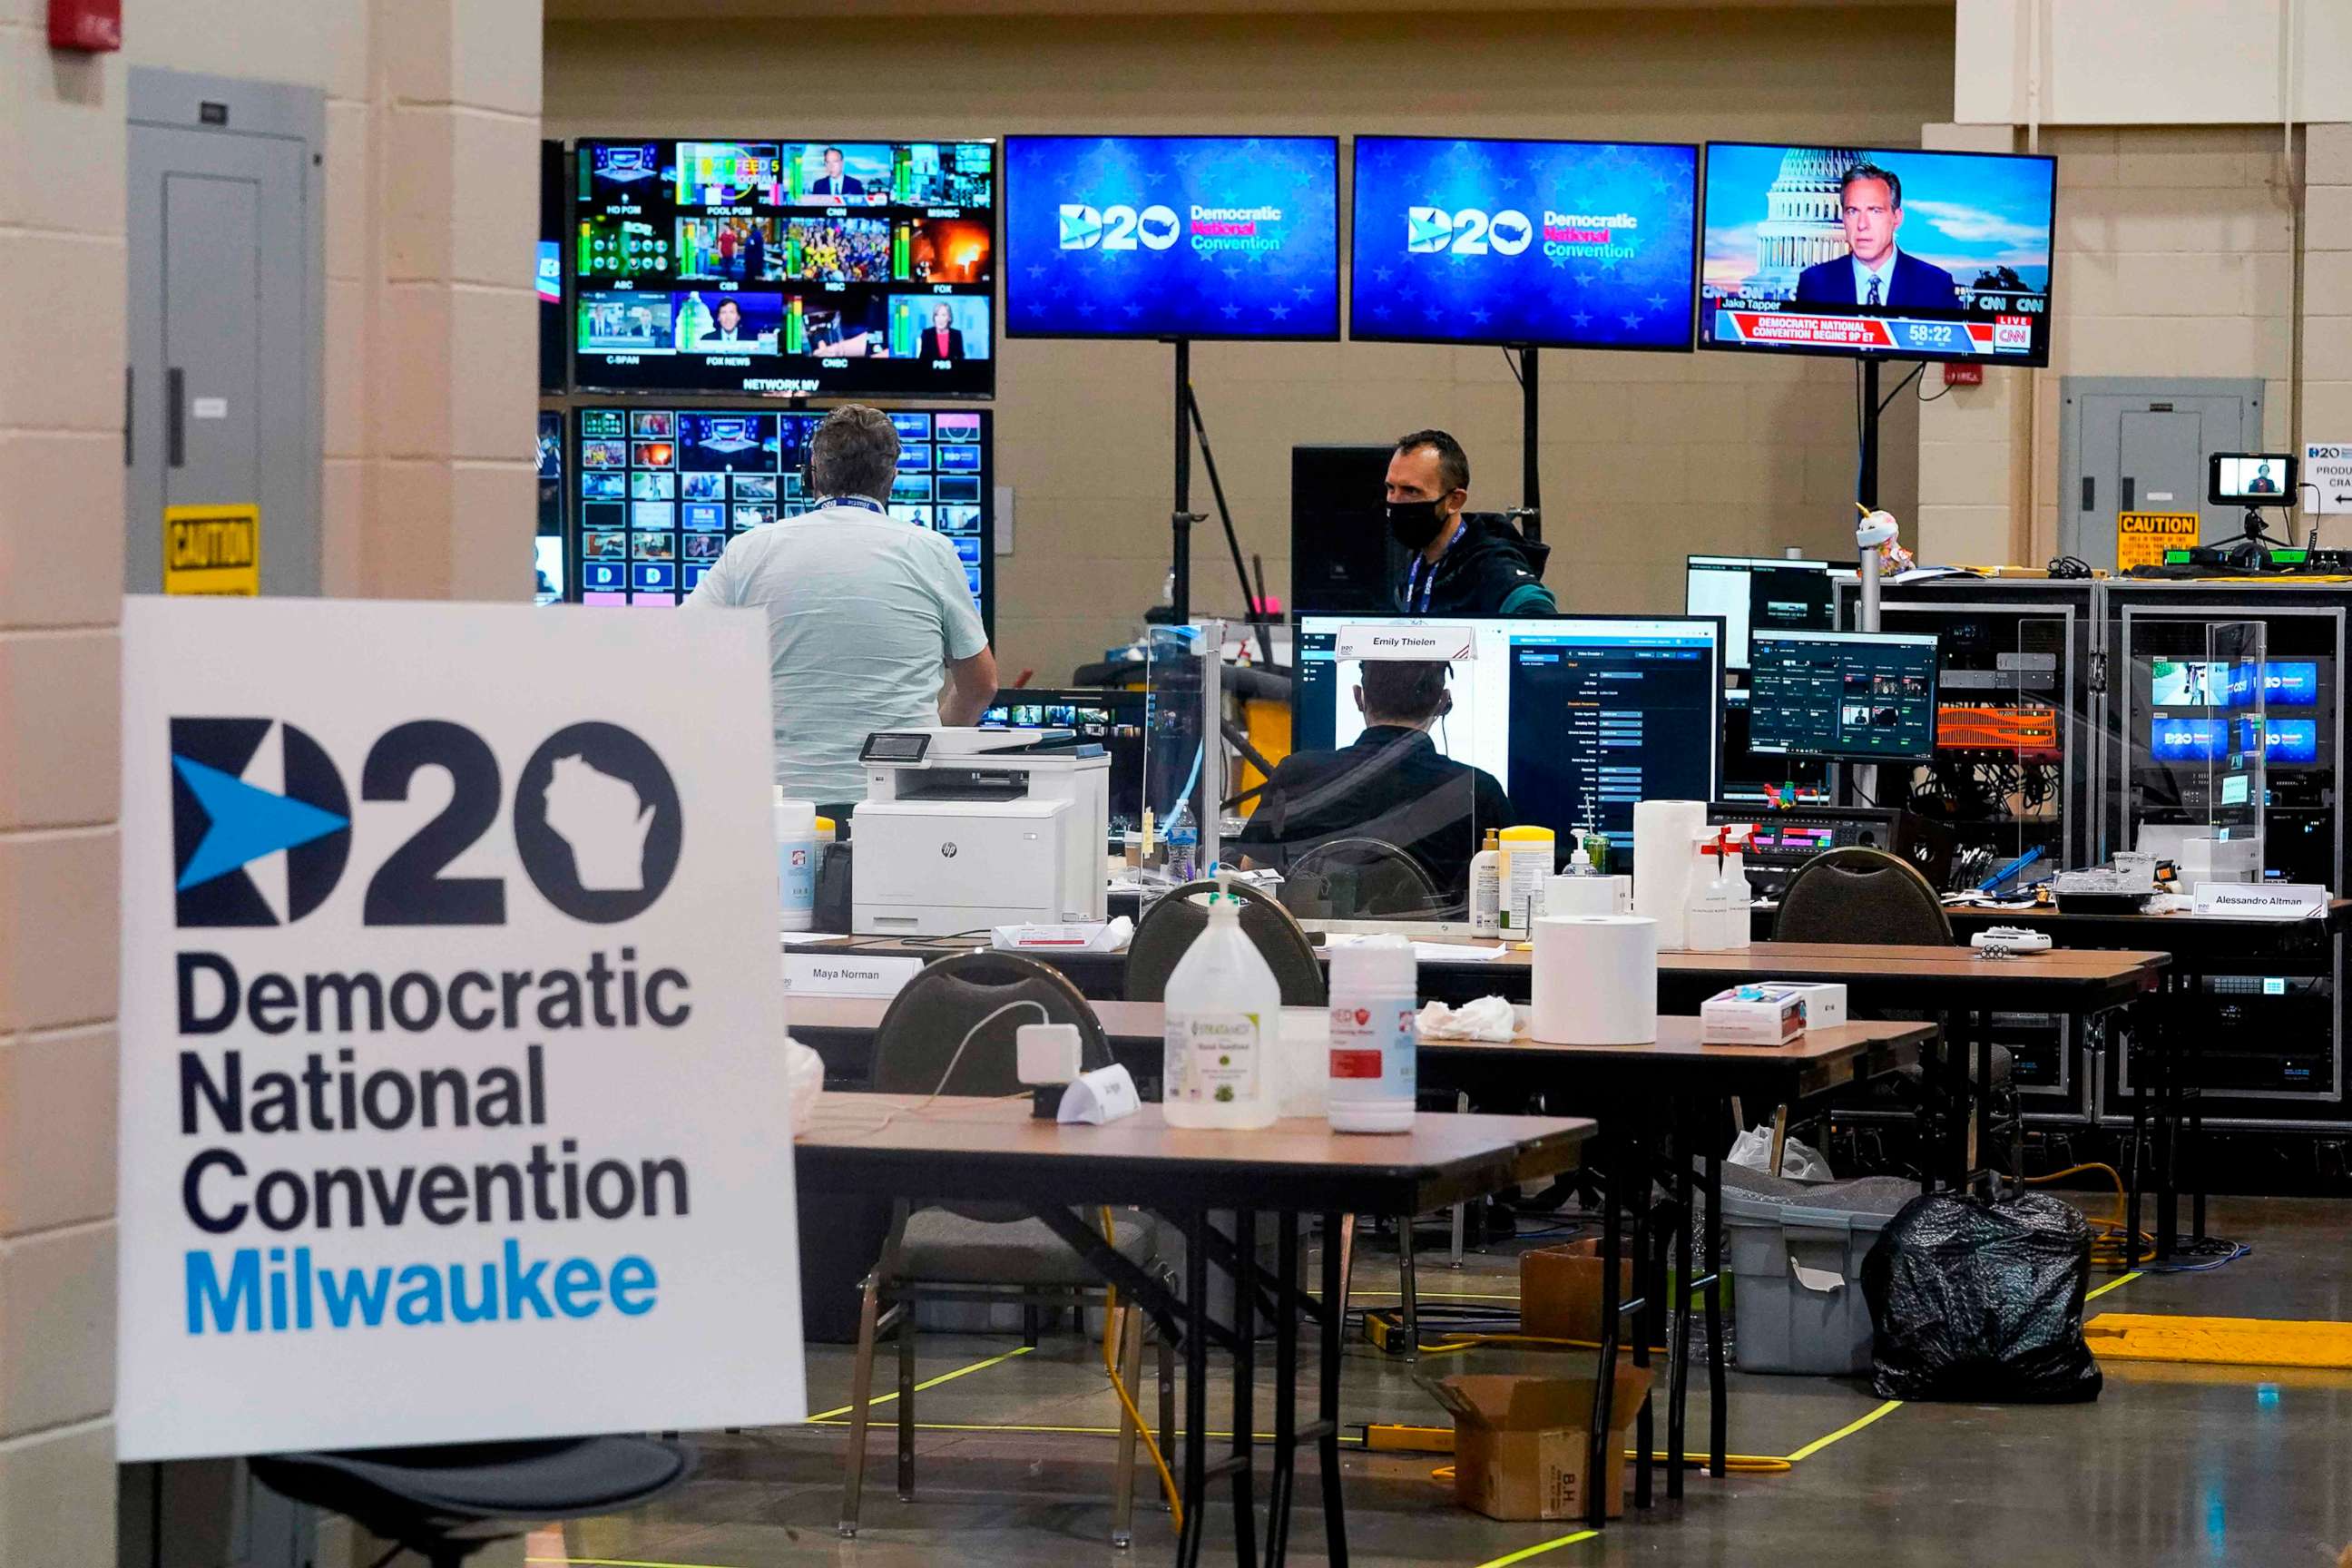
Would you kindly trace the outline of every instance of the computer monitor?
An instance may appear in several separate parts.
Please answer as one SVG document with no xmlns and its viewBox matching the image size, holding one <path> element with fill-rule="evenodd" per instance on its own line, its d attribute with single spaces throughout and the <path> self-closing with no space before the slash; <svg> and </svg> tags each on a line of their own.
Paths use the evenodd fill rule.
<svg viewBox="0 0 2352 1568">
<path fill-rule="evenodd" d="M 2208 503 L 2214 506 L 2297 508 L 2300 502 L 2298 460 L 2294 453 L 2217 453 L 2210 454 Z"/>
<path fill-rule="evenodd" d="M 1023 688 L 1002 689 L 979 721 L 982 727 L 1072 729 L 1081 740 L 1103 744 L 1110 760 L 1108 827 L 1113 835 L 1140 828 L 1144 800 L 1144 753 L 1148 693 L 1139 691 L 1086 689 Z"/>
<path fill-rule="evenodd" d="M 990 396 L 994 390 L 995 145 L 987 140 L 882 142 L 804 140 L 690 141 L 636 139 L 579 142 L 572 187 L 576 381 L 592 389 L 772 395 Z"/>
<path fill-rule="evenodd" d="M 824 410 L 588 406 L 577 409 L 570 531 L 575 544 L 571 595 L 585 605 L 646 606 L 676 604 L 691 592 L 736 535 L 813 510 L 817 499 L 807 483 L 808 449 Z M 987 410 L 947 407 L 891 412 L 900 442 L 899 485 L 908 499 L 888 508 L 895 520 L 946 535 L 955 547 L 984 624 L 992 626 L 993 597 L 992 417 Z M 969 488 L 950 502 L 932 470 L 951 467 Z"/>
<path fill-rule="evenodd" d="M 1687 352 L 1692 346 L 1698 148 L 1689 144 L 1359 136 L 1355 140 L 1349 335 L 1358 340 Z"/>
<path fill-rule="evenodd" d="M 1360 664 L 1339 658 L 1342 632 L 1357 626 L 1435 627 L 1461 633 L 1473 657 L 1453 664 L 1454 689 L 1470 692 L 1431 736 L 1445 755 L 1486 771 L 1504 784 L 1518 821 L 1555 828 L 1597 827 L 1629 844 L 1633 805 L 1646 798 L 1716 798 L 1722 694 L 1722 624 L 1712 616 L 1450 619 L 1305 616 L 1298 619 L 1294 742 L 1301 751 L 1351 745 L 1364 728 L 1352 697 Z"/>
<path fill-rule="evenodd" d="M 1706 149 L 1699 342 L 1706 349 L 1927 360 L 1968 360 L 2039 367 L 2051 363 L 2055 160 L 2047 156 L 1835 146 L 1710 142 Z"/>
<path fill-rule="evenodd" d="M 1005 146 L 1006 335 L 1017 337 L 1244 339 L 1329 341 L 1339 338 L 1339 227 L 1337 138 L 1328 136 L 1010 136 Z"/>
<path fill-rule="evenodd" d="M 1718 616 L 1725 621 L 1725 659 L 1727 669 L 1743 670 L 1748 668 L 1750 630 L 1834 629 L 1835 622 L 1834 591 L 1828 561 L 1693 555 L 1687 557 L 1685 611 L 1690 615 Z"/>
<path fill-rule="evenodd" d="M 1752 633 L 1749 750 L 1759 756 L 1782 755 L 1840 758 L 1868 761 L 1933 760 L 1937 734 L 1938 638 L 1933 634 L 1761 632 Z"/>
</svg>

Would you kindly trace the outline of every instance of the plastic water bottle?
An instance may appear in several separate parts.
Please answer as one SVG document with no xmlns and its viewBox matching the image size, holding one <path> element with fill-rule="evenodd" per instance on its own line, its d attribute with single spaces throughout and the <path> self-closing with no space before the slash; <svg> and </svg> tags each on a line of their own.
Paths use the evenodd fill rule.
<svg viewBox="0 0 2352 1568">
<path fill-rule="evenodd" d="M 1390 1133 L 1411 1131 L 1414 1122 L 1417 1074 L 1415 1016 L 1418 1007 L 1417 963 L 1412 943 L 1400 937 L 1382 937 L 1334 950 L 1330 956 L 1330 1049 L 1327 1117 L 1329 1127 L 1339 1132 Z"/>
<path fill-rule="evenodd" d="M 1166 868 L 1171 879 L 1177 883 L 1192 881 L 1198 874 L 1199 834 L 1188 803 L 1180 803 L 1171 817 L 1164 837 L 1166 847 Z"/>
<path fill-rule="evenodd" d="M 812 930 L 818 863 L 817 820 L 814 803 L 786 798 L 781 786 L 775 786 L 772 813 L 780 896 L 779 931 L 788 932 Z"/>
<path fill-rule="evenodd" d="M 1240 925 L 1240 904 L 1228 873 L 1220 875 L 1220 889 L 1209 896 L 1209 925 L 1187 950 L 1168 979 L 1164 1005 L 1163 1116 L 1168 1126 L 1190 1129 L 1261 1129 L 1277 1120 L 1283 1087 L 1273 1058 L 1279 1030 L 1280 990 L 1275 975 Z"/>
</svg>

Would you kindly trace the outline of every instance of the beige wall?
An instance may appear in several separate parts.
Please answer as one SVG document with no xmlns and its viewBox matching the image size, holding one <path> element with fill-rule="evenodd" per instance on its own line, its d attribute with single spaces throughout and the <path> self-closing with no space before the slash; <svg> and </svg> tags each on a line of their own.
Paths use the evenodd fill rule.
<svg viewBox="0 0 2352 1568">
<path fill-rule="evenodd" d="M 530 283 L 536 242 L 540 6 L 537 0 L 184 0 L 141 8 L 134 2 L 125 36 L 133 64 L 320 88 L 328 95 L 322 187 L 325 243 L 322 533 L 325 593 L 336 596 L 517 598 L 529 595 L 535 500 L 536 302 Z"/>
<path fill-rule="evenodd" d="M 72 279 L 92 302 L 121 299 L 124 284 L 124 73 L 120 60 L 55 56 L 46 47 L 45 7 L 27 0 L 0 0 L 0 1563 L 110 1564 L 114 1554 L 113 1374 L 114 1162 L 119 607 L 122 567 L 121 316 L 115 309 L 57 310 L 59 280 Z"/>
<path fill-rule="evenodd" d="M 1959 389 L 1921 411 L 1919 508 L 1922 540 L 1937 560 L 2042 563 L 2056 552 L 2062 378 L 2068 376 L 2258 377 L 2264 381 L 2264 443 L 2332 438 L 2296 412 L 2306 384 L 2329 367 L 2305 345 L 2298 371 L 2298 340 L 2322 341 L 2326 331 L 2298 331 L 2323 307 L 2336 318 L 2352 316 L 2352 279 L 2325 261 L 2310 272 L 2298 306 L 2298 215 L 2305 201 L 2273 126 L 2043 128 L 2039 149 L 2059 158 L 2053 365 L 2042 371 L 1989 369 L 1984 387 Z M 2022 149 L 2022 135 L 2008 127 L 1930 127 L 1930 144 L 1989 151 Z M 2311 129 L 2315 157 L 2343 170 L 2343 126 Z M 2310 200 L 2325 204 L 2315 162 Z"/>
<path fill-rule="evenodd" d="M 2109 125 L 2226 125 L 2287 119 L 2324 121 L 2352 119 L 2352 79 L 2342 68 L 2352 53 L 2352 7 L 2338 0 L 1956 0 L 1956 119 L 1982 123 Z"/>
<path fill-rule="evenodd" d="M 1864 30 L 1829 12 L 1669 11 L 1457 16 L 1443 7 L 1403 16 L 992 19 L 982 25 L 898 19 L 555 24 L 546 35 L 547 133 L 989 134 L 1075 130 L 1438 132 L 1675 139 L 1808 137 L 1913 145 L 1921 125 L 1950 115 L 1949 10 L 1880 10 Z M 1735 357 L 1555 353 L 1546 357 L 1540 456 L 1552 582 L 1568 606 L 1601 611 L 1680 608 L 1682 556 L 1696 550 L 1852 549 L 1853 368 L 1843 362 L 1761 363 Z M 1006 343 L 996 405 L 1001 477 L 1017 490 L 1016 553 L 1001 567 L 997 640 L 1007 678 L 1027 667 L 1050 681 L 1129 637 L 1166 572 L 1171 401 L 1169 350 L 1157 344 Z M 1461 435 L 1475 463 L 1474 504 L 1501 509 L 1519 500 L 1519 395 L 1498 351 L 1387 345 L 1201 345 L 1193 374 L 1244 550 L 1264 552 L 1271 583 L 1287 583 L 1288 448 L 1299 442 L 1381 440 L 1433 422 Z M 1915 416 L 1901 404 L 1888 413 L 1885 499 L 1907 516 L 1914 490 Z M 1240 608 L 1215 525 L 1196 540 L 1195 605 L 1206 612 Z M 1662 488 L 1662 501 L 1636 502 L 1645 483 Z M 1210 504 L 1196 464 L 1195 510 Z"/>
</svg>

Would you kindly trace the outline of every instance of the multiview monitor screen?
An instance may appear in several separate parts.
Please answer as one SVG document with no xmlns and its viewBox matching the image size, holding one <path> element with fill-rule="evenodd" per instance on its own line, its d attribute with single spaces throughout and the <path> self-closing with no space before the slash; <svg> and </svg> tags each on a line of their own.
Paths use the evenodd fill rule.
<svg viewBox="0 0 2352 1568">
<path fill-rule="evenodd" d="M 581 142 L 575 153 L 572 217 L 576 376 L 592 387 L 772 395 L 988 395 L 994 388 L 995 145 L 988 141 L 887 142 L 644 141 Z"/>
<path fill-rule="evenodd" d="M 807 479 L 809 446 L 824 412 L 634 406 L 578 409 L 572 515 L 577 568 L 572 595 L 589 605 L 669 605 L 691 593 L 730 542 L 746 532 L 813 511 L 818 500 Z M 962 563 L 966 582 L 985 623 L 992 624 L 992 437 L 990 414 L 970 409 L 892 410 L 900 443 L 900 468 L 887 510 L 891 519 L 948 536 Z"/>
<path fill-rule="evenodd" d="M 1927 761 L 1934 757 L 1937 714 L 1938 638 L 1933 635 L 1756 630 L 1750 636 L 1749 749 L 1754 754 Z"/>
<path fill-rule="evenodd" d="M 2055 162 L 2049 157 L 1838 147 L 1709 143 L 1706 152 L 1699 342 L 1709 348 L 2047 365 L 2050 353 Z"/>
<path fill-rule="evenodd" d="M 1329 137 L 1014 136 L 1005 142 L 1006 325 L 1009 336 L 1330 340 L 1339 337 L 1339 232 L 1337 138 Z"/>
<path fill-rule="evenodd" d="M 1364 340 L 1687 351 L 1693 343 L 1698 151 L 1696 145 L 1359 136 L 1355 139 L 1349 336 Z"/>
</svg>

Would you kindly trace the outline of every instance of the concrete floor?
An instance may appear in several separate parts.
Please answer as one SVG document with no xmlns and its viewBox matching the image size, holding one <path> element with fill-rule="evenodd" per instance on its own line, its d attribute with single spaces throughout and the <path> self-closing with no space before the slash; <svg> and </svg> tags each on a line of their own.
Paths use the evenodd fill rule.
<svg viewBox="0 0 2352 1568">
<path fill-rule="evenodd" d="M 1904 1405 L 1779 1475 L 1692 1479 L 1686 1500 L 1541 1554 L 1547 1568 L 1640 1563 L 1835 1568 L 1850 1564 L 2253 1564 L 2328 1568 L 2352 1537 L 2352 1374 L 2111 1364 L 2100 1400 L 2074 1407 Z M 1145 1479 L 1132 1552 L 1108 1546 L 1115 1406 L 1092 1347 L 1066 1336 L 920 1394 L 919 1434 L 916 1501 L 896 1499 L 887 1426 L 874 1436 L 862 1537 L 851 1543 L 835 1536 L 845 1432 L 834 1426 L 703 1436 L 699 1474 L 682 1492 L 635 1515 L 579 1522 L 533 1539 L 532 1561 L 730 1568 L 824 1562 L 871 1568 L 945 1562 L 1034 1567 L 1171 1561 L 1174 1537 Z M 2102 1297 L 2091 1310 L 2329 1320 L 2352 1319 L 2352 1259 L 2342 1202 L 2227 1199 L 2214 1203 L 2212 1230 L 2253 1244 L 2252 1255 L 2213 1273 L 2141 1277 Z M 1444 1458 L 1348 1452 L 1344 1463 L 1352 1562 L 1480 1565 L 1576 1532 L 1576 1526 L 1496 1522 L 1457 1510 L 1429 1471 Z M 1731 1451 L 1784 1457 L 1878 1408 L 1864 1382 L 1733 1375 Z M 1345 1420 L 1444 1425 L 1445 1418 L 1404 1367 L 1358 1343 L 1345 1367 Z M 1472 1257 L 1462 1273 L 1424 1266 L 1424 1295 L 1513 1296 L 1517 1265 L 1504 1250 Z M 973 1336 L 925 1335 L 919 1374 L 928 1379 L 1002 1354 L 1018 1342 Z M 851 1376 L 847 1347 L 811 1351 L 811 1403 L 821 1411 L 845 1403 Z M 1323 1525 L 1310 1457 L 1292 1537 L 1295 1561 L 1323 1562 Z M 1209 1561 L 1231 1560 L 1227 1491 L 1213 1503 Z M 1391 1257 L 1371 1251 L 1359 1258 L 1360 1287 L 1393 1286 Z M 1694 1386 L 1694 1444 L 1702 1439 L 1705 1401 Z M 1428 1364 L 1469 1370 L 1484 1351 Z"/>
</svg>

